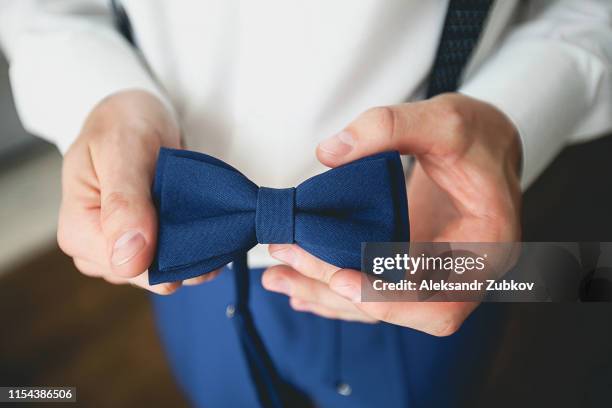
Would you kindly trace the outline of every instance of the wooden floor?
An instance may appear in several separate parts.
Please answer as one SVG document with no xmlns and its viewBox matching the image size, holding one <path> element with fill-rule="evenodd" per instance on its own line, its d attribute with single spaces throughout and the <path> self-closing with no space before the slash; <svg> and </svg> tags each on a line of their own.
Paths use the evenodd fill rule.
<svg viewBox="0 0 612 408">
<path fill-rule="evenodd" d="M 187 405 L 171 375 L 155 331 L 153 317 L 147 294 L 142 290 L 126 286 L 114 286 L 100 280 L 84 277 L 75 270 L 70 260 L 56 249 L 0 278 L 0 309 L 1 313 L 0 342 L 0 385 L 32 385 L 77 386 L 78 406 L 114 407 L 133 407 L 158 406 L 179 407 Z"/>
</svg>

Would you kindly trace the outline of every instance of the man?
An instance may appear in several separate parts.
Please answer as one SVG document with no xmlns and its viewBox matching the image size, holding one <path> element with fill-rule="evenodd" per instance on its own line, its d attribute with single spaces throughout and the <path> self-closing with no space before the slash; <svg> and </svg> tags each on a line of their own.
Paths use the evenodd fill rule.
<svg viewBox="0 0 612 408">
<path fill-rule="evenodd" d="M 160 294 L 177 294 L 155 301 L 163 337 L 179 381 L 197 406 L 254 406 L 255 391 L 231 325 L 233 294 L 229 274 L 222 272 L 177 283 L 149 286 L 146 272 L 156 248 L 156 213 L 149 194 L 157 155 L 160 146 L 203 151 L 234 165 L 260 186 L 288 187 L 322 171 L 380 151 L 395 150 L 417 158 L 408 184 L 412 241 L 519 241 L 520 187 L 529 185 L 566 143 L 598 135 L 612 128 L 612 55 L 611 2 L 604 0 L 496 2 L 458 92 L 423 100 L 447 9 L 448 1 L 317 1 L 303 2 L 123 1 L 139 52 L 115 30 L 107 1 L 47 1 L 3 0 L 0 10 L 0 39 L 11 64 L 11 78 L 18 110 L 26 129 L 56 143 L 64 154 L 63 199 L 58 228 L 58 242 L 82 273 L 116 283 L 131 283 Z M 470 303 L 360 303 L 358 273 L 327 265 L 294 245 L 271 245 L 268 250 L 282 265 L 251 271 L 252 307 L 259 330 L 282 377 L 319 406 L 456 406 L 466 383 L 474 385 L 498 333 L 500 319 L 482 308 Z M 264 247 L 251 252 L 250 265 L 259 269 L 272 265 Z"/>
</svg>

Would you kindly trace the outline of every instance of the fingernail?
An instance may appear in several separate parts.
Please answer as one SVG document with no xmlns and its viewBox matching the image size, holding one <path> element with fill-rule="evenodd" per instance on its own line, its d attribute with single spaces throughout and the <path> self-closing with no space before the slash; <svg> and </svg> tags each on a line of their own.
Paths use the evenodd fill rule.
<svg viewBox="0 0 612 408">
<path fill-rule="evenodd" d="M 137 231 L 129 231 L 122 235 L 115 243 L 111 259 L 112 264 L 116 266 L 122 265 L 128 262 L 144 248 L 145 244 L 145 240 L 142 234 Z"/>
<path fill-rule="evenodd" d="M 346 131 L 343 131 L 327 139 L 320 143 L 319 148 L 323 151 L 329 154 L 339 156 L 343 156 L 349 153 L 353 149 L 354 145 L 354 139 L 350 132 Z"/>
<path fill-rule="evenodd" d="M 340 285 L 331 287 L 331 289 L 352 302 L 356 303 L 360 302 L 361 295 L 359 289 L 353 285 Z"/>
<path fill-rule="evenodd" d="M 290 295 L 291 288 L 289 282 L 286 280 L 281 278 L 277 278 L 272 280 L 267 284 L 267 288 L 272 291 L 282 293 L 288 295 Z"/>
<path fill-rule="evenodd" d="M 293 264 L 295 260 L 295 254 L 293 250 L 289 247 L 271 253 L 272 257 L 281 261 L 289 265 L 293 265 Z"/>
</svg>

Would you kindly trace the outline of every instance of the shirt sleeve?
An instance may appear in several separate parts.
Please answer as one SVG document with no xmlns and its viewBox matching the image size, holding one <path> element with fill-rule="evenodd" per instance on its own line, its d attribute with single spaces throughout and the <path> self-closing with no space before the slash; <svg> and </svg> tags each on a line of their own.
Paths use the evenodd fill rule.
<svg viewBox="0 0 612 408">
<path fill-rule="evenodd" d="M 139 89 L 147 91 L 155 95 L 170 108 L 170 103 L 152 77 L 134 49 L 115 29 L 109 2 L 105 0 L 0 0 L 0 44 L 9 61 L 10 79 L 17 111 L 26 130 L 56 144 L 61 152 L 65 152 L 77 136 L 88 113 L 104 98 L 118 91 L 129 89 Z"/>
<path fill-rule="evenodd" d="M 462 85 L 460 92 L 490 103 L 497 107 L 513 121 L 519 132 L 523 145 L 523 163 L 522 182 L 523 188 L 527 188 L 555 157 L 566 144 L 602 135 L 612 130 L 612 0 L 540 0 L 529 3 L 517 24 L 509 31 L 495 52 Z"/>
</svg>

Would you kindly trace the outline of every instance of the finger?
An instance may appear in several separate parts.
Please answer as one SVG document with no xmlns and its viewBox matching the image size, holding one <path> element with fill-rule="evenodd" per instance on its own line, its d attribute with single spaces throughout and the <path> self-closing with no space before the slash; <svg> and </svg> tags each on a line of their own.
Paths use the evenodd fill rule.
<svg viewBox="0 0 612 408">
<path fill-rule="evenodd" d="M 375 323 L 378 321 L 363 314 L 347 313 L 343 313 L 336 310 L 325 307 L 319 304 L 313 303 L 297 298 L 290 298 L 290 304 L 293 309 L 300 312 L 309 312 L 328 319 L 339 319 L 347 321 L 351 321 L 367 323 Z"/>
<path fill-rule="evenodd" d="M 183 285 L 189 286 L 193 286 L 201 284 L 210 281 L 214 279 L 218 276 L 221 271 L 221 269 L 217 269 L 217 270 L 211 272 L 200 276 L 184 280 Z"/>
<path fill-rule="evenodd" d="M 74 258 L 85 259 L 100 264 L 108 264 L 106 253 L 106 243 L 100 227 L 100 203 L 99 190 L 87 146 L 77 140 L 72 146 L 65 157 L 62 169 L 62 200 L 59 213 L 57 236 L 58 244 L 64 253 Z"/>
<path fill-rule="evenodd" d="M 335 167 L 369 155 L 385 151 L 396 150 L 403 154 L 409 154 L 420 155 L 438 151 L 441 146 L 445 152 L 453 149 L 448 144 L 454 140 L 462 123 L 458 108 L 453 102 L 453 98 L 435 99 L 420 102 L 373 108 L 361 114 L 343 130 L 339 133 L 320 143 L 317 149 L 318 159 L 324 164 L 331 167 Z"/>
<path fill-rule="evenodd" d="M 178 282 L 166 283 L 154 285 L 149 285 L 148 280 L 148 273 L 146 272 L 140 276 L 132 278 L 125 278 L 117 276 L 113 274 L 108 274 L 101 277 L 106 281 L 112 284 L 119 285 L 123 285 L 128 284 L 148 291 L 160 295 L 170 295 L 180 288 L 181 284 Z"/>
<path fill-rule="evenodd" d="M 101 220 L 102 228 L 107 244 L 107 252 L 113 272 L 119 276 L 128 277 L 133 277 L 138 275 L 148 268 L 154 255 L 157 225 L 155 212 L 148 193 L 143 192 L 139 195 L 127 195 L 116 190 L 102 198 Z"/>
<path fill-rule="evenodd" d="M 162 295 L 168 295 L 173 293 L 180 288 L 182 282 L 177 282 L 163 283 L 154 285 L 150 285 L 148 277 L 148 271 L 147 271 L 135 277 L 127 279 L 127 282 L 133 285 L 144 289 L 157 294 Z"/>
<path fill-rule="evenodd" d="M 340 268 L 325 262 L 312 255 L 298 246 L 293 244 L 271 244 L 269 247 L 269 252 L 272 257 L 290 266 L 305 276 L 327 284 L 335 272 L 339 270 Z"/>
<path fill-rule="evenodd" d="M 82 259 L 76 258 L 73 261 L 78 270 L 86 276 L 102 278 L 106 281 L 113 284 L 130 284 L 157 294 L 166 295 L 173 293 L 181 286 L 180 282 L 167 283 L 155 285 L 149 285 L 148 280 L 148 271 L 134 278 L 125 278 L 117 276 L 111 273 L 109 268 L 94 262 Z"/>
<path fill-rule="evenodd" d="M 361 286 L 362 278 L 359 272 L 346 269 L 342 269 L 335 274 L 330 282 L 330 289 L 349 300 L 359 309 L 373 318 L 390 323 L 419 330 L 435 336 L 445 336 L 455 333 L 465 319 L 477 306 L 477 302 L 361 302 Z"/>
<path fill-rule="evenodd" d="M 76 268 L 83 274 L 90 277 L 100 277 L 107 273 L 107 268 L 105 268 L 101 265 L 97 263 L 93 262 L 80 258 L 74 258 L 73 262 Z"/>
<path fill-rule="evenodd" d="M 126 278 L 124 278 L 109 274 L 110 275 L 106 275 L 102 276 L 103 279 L 109 283 L 116 285 L 121 285 L 130 284 L 129 280 Z"/>
<path fill-rule="evenodd" d="M 105 143 L 96 154 L 100 157 L 97 173 L 100 181 L 101 201 L 100 218 L 101 228 L 107 245 L 106 253 L 113 271 L 116 275 L 124 277 L 134 277 L 143 273 L 150 265 L 154 254 L 157 228 L 156 212 L 150 195 L 150 191 L 155 155 L 144 148 L 140 151 L 133 149 L 129 149 L 132 157 L 122 157 L 121 149 L 115 151 L 109 143 Z"/>
<path fill-rule="evenodd" d="M 306 302 L 318 304 L 330 310 L 334 310 L 338 313 L 345 313 L 354 315 L 358 315 L 362 314 L 352 303 L 331 290 L 326 284 L 311 278 L 307 277 L 287 266 L 279 265 L 267 269 L 262 276 L 262 285 L 268 290 L 284 294 L 288 296 L 300 299 Z"/>
</svg>

